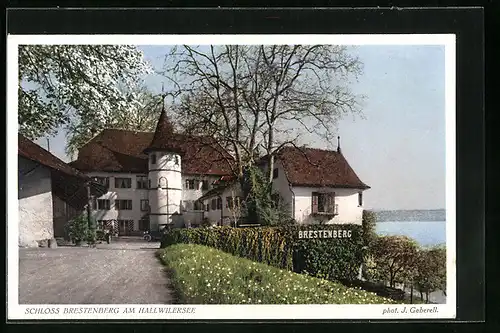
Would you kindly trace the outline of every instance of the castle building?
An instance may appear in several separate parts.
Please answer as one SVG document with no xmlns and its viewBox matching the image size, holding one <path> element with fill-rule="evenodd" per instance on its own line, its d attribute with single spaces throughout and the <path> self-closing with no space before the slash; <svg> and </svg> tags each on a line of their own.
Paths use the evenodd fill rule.
<svg viewBox="0 0 500 333">
<path fill-rule="evenodd" d="M 116 234 L 127 235 L 139 234 L 147 230 L 159 230 L 163 227 L 199 227 L 204 220 L 213 225 L 236 225 L 243 217 L 241 188 L 233 176 L 234 158 L 211 137 L 185 135 L 176 132 L 163 108 L 154 133 L 112 129 L 105 129 L 79 149 L 78 159 L 68 164 L 109 188 L 107 193 L 95 198 L 92 212 L 100 228 L 109 227 L 114 229 Z M 285 146 L 275 156 L 272 186 L 279 193 L 291 219 L 299 223 L 310 223 L 361 224 L 363 207 L 363 192 L 369 188 L 354 172 L 341 150 L 340 141 L 337 150 L 329 150 Z M 266 167 L 264 158 L 262 167 Z"/>
<path fill-rule="evenodd" d="M 77 159 L 68 164 L 108 187 L 108 192 L 100 197 L 95 198 L 92 211 L 99 227 L 112 227 L 118 235 L 130 235 L 139 234 L 147 230 L 158 230 L 165 226 L 179 227 L 200 225 L 206 208 L 196 200 L 214 187 L 214 183 L 222 177 L 230 175 L 233 158 L 212 138 L 200 136 L 192 136 L 176 133 L 163 108 L 154 133 L 111 129 L 104 130 L 88 142 L 79 150 Z"/>
</svg>

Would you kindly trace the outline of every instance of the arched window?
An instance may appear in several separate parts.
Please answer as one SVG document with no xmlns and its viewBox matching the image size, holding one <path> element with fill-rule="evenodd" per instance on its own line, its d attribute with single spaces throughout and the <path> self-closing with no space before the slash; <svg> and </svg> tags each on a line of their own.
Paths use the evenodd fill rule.
<svg viewBox="0 0 500 333">
<path fill-rule="evenodd" d="M 158 187 L 163 189 L 167 189 L 168 187 L 168 181 L 166 177 L 161 177 L 160 176 L 159 181 Z"/>
</svg>

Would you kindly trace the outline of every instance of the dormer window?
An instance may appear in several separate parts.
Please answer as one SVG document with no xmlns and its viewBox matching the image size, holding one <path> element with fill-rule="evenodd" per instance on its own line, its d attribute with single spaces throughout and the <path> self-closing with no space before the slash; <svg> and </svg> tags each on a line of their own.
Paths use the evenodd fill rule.
<svg viewBox="0 0 500 333">
<path fill-rule="evenodd" d="M 152 153 L 154 154 L 151 154 L 151 164 L 156 164 L 156 154 Z"/>
<path fill-rule="evenodd" d="M 177 156 L 175 156 L 175 165 L 177 165 L 178 167 L 179 163 L 179 157 Z"/>
</svg>

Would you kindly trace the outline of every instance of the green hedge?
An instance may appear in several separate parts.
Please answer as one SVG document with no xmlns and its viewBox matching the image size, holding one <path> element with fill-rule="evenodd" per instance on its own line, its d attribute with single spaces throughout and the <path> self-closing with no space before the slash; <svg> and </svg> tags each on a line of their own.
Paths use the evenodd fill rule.
<svg viewBox="0 0 500 333">
<path fill-rule="evenodd" d="M 191 243 L 209 246 L 231 254 L 280 268 L 300 273 L 306 273 L 313 276 L 325 278 L 332 280 L 351 280 L 356 278 L 363 260 L 363 236 L 362 227 L 358 225 L 292 225 L 292 226 L 245 228 L 222 227 L 212 228 L 174 229 L 165 234 L 161 243 L 161 248 L 180 243 Z M 351 238 L 329 238 L 299 239 L 299 231 L 312 231 L 326 230 L 334 232 L 340 230 L 351 230 Z"/>
</svg>

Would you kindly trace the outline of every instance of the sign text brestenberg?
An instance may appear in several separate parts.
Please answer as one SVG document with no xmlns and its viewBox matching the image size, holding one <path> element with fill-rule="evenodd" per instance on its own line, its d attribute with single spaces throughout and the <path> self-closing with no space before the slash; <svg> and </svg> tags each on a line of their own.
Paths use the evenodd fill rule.
<svg viewBox="0 0 500 333">
<path fill-rule="evenodd" d="M 298 238 L 301 239 L 324 238 L 351 238 L 352 234 L 351 230 L 340 229 L 338 230 L 313 230 L 299 231 L 298 234 Z"/>
</svg>

